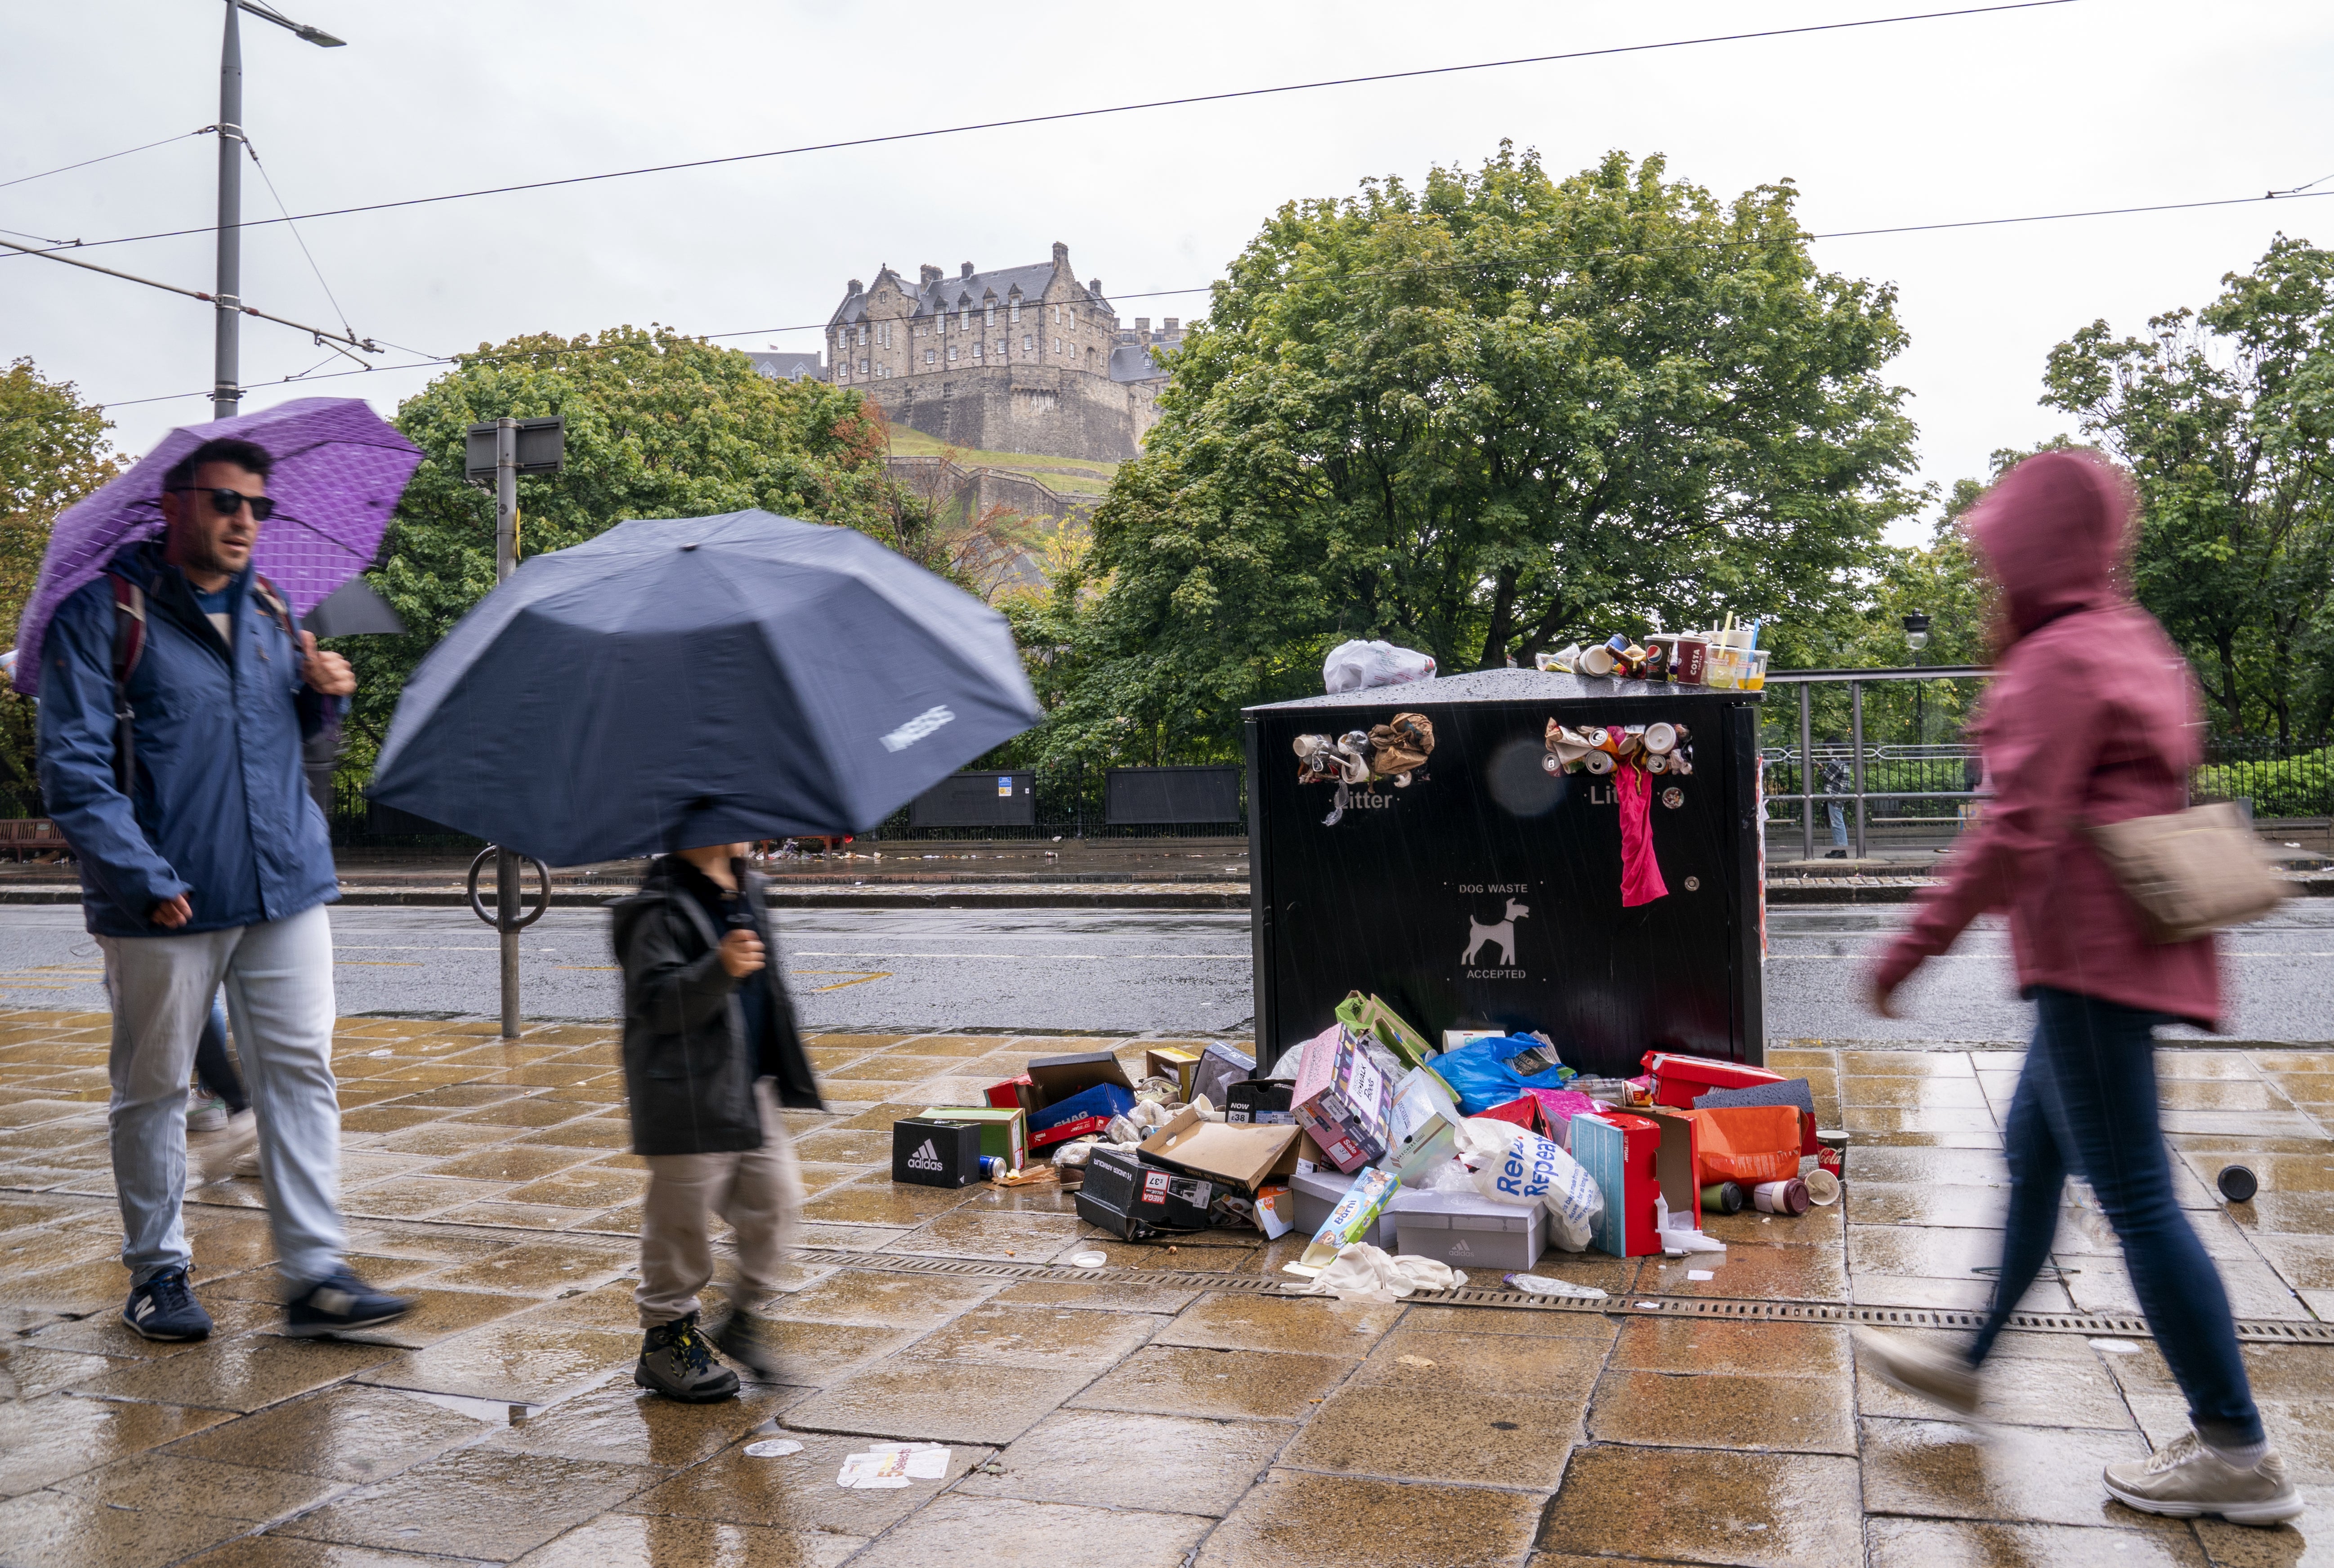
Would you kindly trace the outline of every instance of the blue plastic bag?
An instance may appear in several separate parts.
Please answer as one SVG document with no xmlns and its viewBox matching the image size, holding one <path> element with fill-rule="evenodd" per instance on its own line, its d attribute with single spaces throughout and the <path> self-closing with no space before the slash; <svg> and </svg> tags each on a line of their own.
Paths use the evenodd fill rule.
<svg viewBox="0 0 2334 1568">
<path fill-rule="evenodd" d="M 1528 1077 L 1508 1065 L 1510 1059 L 1529 1050 L 1542 1048 L 1544 1043 L 1529 1036 L 1505 1036 L 1474 1040 L 1432 1058 L 1432 1067 L 1458 1098 L 1461 1111 L 1471 1116 L 1514 1100 L 1529 1088 L 1560 1089 L 1577 1073 L 1561 1065 Z"/>
</svg>

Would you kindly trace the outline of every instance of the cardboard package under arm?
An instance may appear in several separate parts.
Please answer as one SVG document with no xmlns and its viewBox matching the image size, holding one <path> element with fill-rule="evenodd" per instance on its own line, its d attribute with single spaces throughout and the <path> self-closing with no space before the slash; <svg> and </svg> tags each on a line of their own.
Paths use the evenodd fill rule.
<svg viewBox="0 0 2334 1568">
<path fill-rule="evenodd" d="M 1659 1254 L 1664 1246 L 1657 1226 L 1657 1198 L 1665 1200 L 1670 1212 L 1691 1214 L 1698 1229 L 1700 1210 L 1695 1130 L 1692 1121 L 1671 1115 L 1609 1111 L 1572 1116 L 1570 1153 L 1596 1182 L 1606 1201 L 1591 1238 L 1597 1249 L 1620 1257 Z"/>
<path fill-rule="evenodd" d="M 1394 1145 L 1391 1126 L 1393 1086 L 1348 1027 L 1337 1024 L 1307 1042 L 1289 1103 L 1298 1121 L 1339 1169 L 1351 1174 L 1384 1158 Z"/>
<path fill-rule="evenodd" d="M 1529 1270 L 1545 1251 L 1548 1211 L 1542 1204 L 1512 1205 L 1467 1192 L 1405 1192 L 1384 1217 L 1394 1222 L 1399 1253 L 1433 1258 L 1455 1267 Z"/>
<path fill-rule="evenodd" d="M 928 1107 L 918 1113 L 921 1120 L 969 1122 L 981 1128 L 980 1155 L 1003 1159 L 1008 1170 L 1018 1171 L 1026 1166 L 1027 1149 L 1027 1112 L 1017 1107 L 1007 1111 L 993 1107 Z"/>
<path fill-rule="evenodd" d="M 1294 1126 L 1238 1126 L 1204 1121 L 1188 1105 L 1139 1146 L 1143 1162 L 1219 1183 L 1251 1199 L 1263 1186 L 1284 1184 L 1296 1170 L 1300 1130 Z"/>
</svg>

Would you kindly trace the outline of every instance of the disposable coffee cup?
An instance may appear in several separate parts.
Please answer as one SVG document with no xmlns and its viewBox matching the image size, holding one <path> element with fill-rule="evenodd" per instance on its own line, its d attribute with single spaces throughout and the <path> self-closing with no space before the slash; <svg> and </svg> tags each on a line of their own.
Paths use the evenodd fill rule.
<svg viewBox="0 0 2334 1568">
<path fill-rule="evenodd" d="M 1701 1192 L 1701 1205 L 1704 1214 L 1731 1215 L 1740 1211 L 1744 1206 L 1744 1197 L 1741 1188 L 1736 1183 L 1729 1181 L 1704 1185 Z"/>
<path fill-rule="evenodd" d="M 1805 1173 L 1800 1179 L 1805 1188 L 1810 1203 L 1818 1206 L 1828 1206 L 1837 1200 L 1841 1188 L 1837 1178 L 1830 1171 L 1824 1169 L 1818 1164 L 1815 1169 Z"/>
<path fill-rule="evenodd" d="M 1642 738 L 1644 750 L 1651 755 L 1665 755 L 1673 750 L 1677 741 L 1677 731 L 1675 726 L 1667 722 L 1657 722 L 1644 726 Z"/>
<path fill-rule="evenodd" d="M 1848 1136 L 1845 1131 L 1818 1131 L 1817 1135 L 1819 1147 L 1816 1158 L 1819 1168 L 1830 1173 L 1836 1180 L 1845 1183 L 1845 1159 L 1847 1149 Z"/>
<path fill-rule="evenodd" d="M 1693 637 L 1680 637 L 1676 641 L 1671 669 L 1671 679 L 1678 685 L 1704 685 L 1707 667 L 1708 644 L 1703 639 Z"/>
<path fill-rule="evenodd" d="M 1806 1213 L 1811 1203 L 1810 1190 L 1807 1182 L 1797 1178 L 1758 1184 L 1751 1191 L 1752 1204 L 1760 1212 L 1796 1217 Z"/>
<path fill-rule="evenodd" d="M 1615 650 L 1601 645 L 1584 649 L 1578 658 L 1577 668 L 1581 674 L 1606 678 L 1613 673 L 1616 661 Z"/>
</svg>

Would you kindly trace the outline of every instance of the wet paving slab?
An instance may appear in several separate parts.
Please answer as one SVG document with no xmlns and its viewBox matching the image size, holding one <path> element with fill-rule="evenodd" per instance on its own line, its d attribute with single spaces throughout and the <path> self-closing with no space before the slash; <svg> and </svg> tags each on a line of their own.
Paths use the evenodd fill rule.
<svg viewBox="0 0 2334 1568">
<path fill-rule="evenodd" d="M 2017 1053 L 1796 1044 L 1773 1059 L 1808 1076 L 1826 1117 L 1852 1130 L 1847 1202 L 1807 1215 L 1710 1217 L 1725 1254 L 1640 1260 L 1548 1254 L 1538 1271 L 1609 1291 L 1606 1312 L 1292 1297 L 1268 1288 L 1303 1242 L 1226 1232 L 1140 1245 L 1096 1235 L 1056 1188 L 942 1190 L 891 1184 L 889 1121 L 1049 1053 L 1106 1048 L 1137 1067 L 1149 1042 L 1124 1037 L 827 1034 L 811 1041 L 834 1110 L 786 1113 L 811 1189 L 800 1245 L 772 1300 L 780 1369 L 709 1407 L 662 1401 L 632 1384 L 640 1162 L 631 1155 L 610 1029 L 558 1024 L 502 1046 L 488 1025 L 351 1019 L 341 1029 L 352 1265 L 418 1298 L 416 1313 L 362 1343 L 285 1339 L 262 1188 L 244 1177 L 189 1195 L 196 1283 L 218 1331 L 199 1345 L 146 1342 L 117 1321 L 125 1285 L 104 1141 L 101 1017 L 0 1014 L 0 1562 L 88 1568 L 411 1568 L 426 1563 L 824 1564 L 2298 1564 L 2334 1558 L 2334 1343 L 2249 1343 L 2246 1370 L 2309 1508 L 2297 1525 L 2265 1531 L 2140 1516 L 2106 1499 L 2097 1470 L 2184 1432 L 2185 1401 L 2146 1337 L 2013 1331 L 1988 1369 L 1981 1419 L 1956 1421 L 1858 1372 L 1839 1313 L 1867 1306 L 1966 1312 L 1986 1302 L 2007 1188 L 1997 1129 L 2015 1086 Z M 2334 1060 L 2322 1052 L 2206 1049 L 2162 1053 L 2179 1197 L 2244 1316 L 2308 1326 L 2334 1314 Z M 2112 1228 L 2075 1188 L 2031 1310 L 2129 1312 L 2133 1301 Z M 874 1491 L 837 1486 L 844 1456 L 891 1441 L 946 1446 L 939 1473 Z M 1639 1302 L 1798 1303 L 1795 1322 L 1647 1313 Z M 2224 1204 L 2211 1185 L 2227 1163 L 2254 1169 L 2257 1198 Z M 1092 1249 L 1100 1269 L 1058 1266 Z"/>
</svg>

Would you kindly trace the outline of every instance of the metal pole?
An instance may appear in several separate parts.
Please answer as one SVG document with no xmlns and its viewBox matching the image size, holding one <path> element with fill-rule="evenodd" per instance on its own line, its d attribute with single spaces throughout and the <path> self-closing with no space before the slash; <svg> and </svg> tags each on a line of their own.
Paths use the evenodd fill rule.
<svg viewBox="0 0 2334 1568">
<path fill-rule="evenodd" d="M 520 899 L 518 855 L 507 848 L 499 848 L 497 856 L 497 921 L 500 939 L 501 1034 L 505 1039 L 518 1039 L 520 990 L 517 918 Z M 497 420 L 497 541 L 496 571 L 498 582 L 508 579 L 516 568 L 517 551 L 516 484 L 517 419 L 506 417 Z"/>
<path fill-rule="evenodd" d="M 217 193 L 217 274 L 215 291 L 215 359 L 214 418 L 224 418 L 237 413 L 240 399 L 238 351 L 240 184 L 245 147 L 238 0 L 227 0 L 221 62 Z"/>
<path fill-rule="evenodd" d="M 1799 750 L 1802 816 L 1803 861 L 1811 861 L 1815 857 L 1815 837 L 1812 815 L 1814 794 L 1814 776 L 1811 745 L 1811 685 L 1800 682 L 1799 704 Z"/>
<path fill-rule="evenodd" d="M 1865 792 L 1865 737 L 1862 687 L 1860 682 L 1850 681 L 1853 788 L 1855 798 L 1855 856 L 1860 861 L 1866 857 L 1866 812 Z"/>
</svg>

